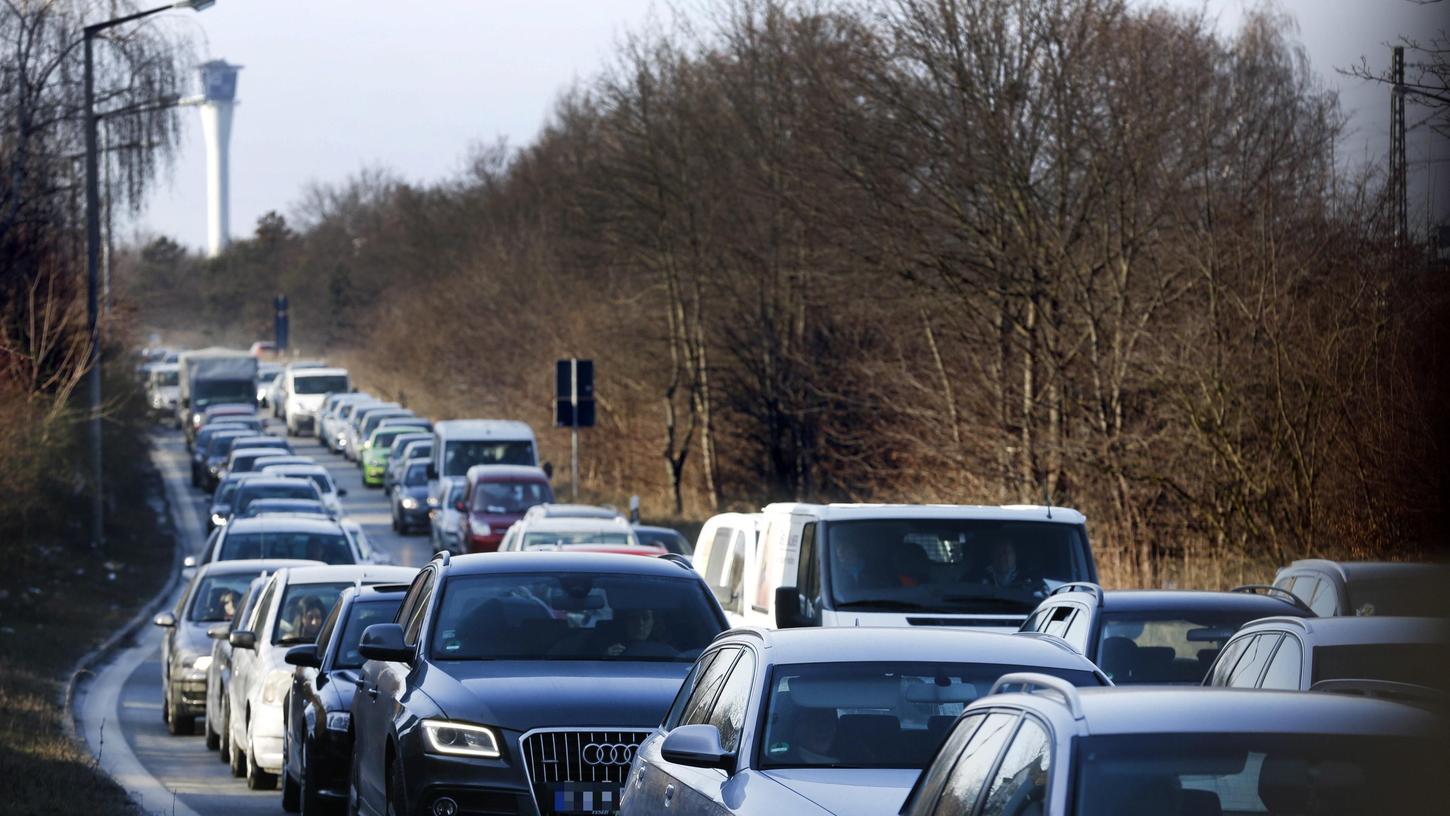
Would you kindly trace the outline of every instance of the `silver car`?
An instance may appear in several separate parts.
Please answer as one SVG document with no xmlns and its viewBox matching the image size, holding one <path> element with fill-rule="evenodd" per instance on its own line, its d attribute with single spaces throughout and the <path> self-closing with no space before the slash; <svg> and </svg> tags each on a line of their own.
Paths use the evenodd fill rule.
<svg viewBox="0 0 1450 816">
<path fill-rule="evenodd" d="M 438 506 L 430 510 L 430 533 L 434 551 L 446 551 L 457 554 L 464 553 L 461 528 L 462 512 L 457 509 L 458 503 L 464 500 L 469 485 L 465 477 L 449 477 L 447 481 L 444 499 Z"/>
</svg>

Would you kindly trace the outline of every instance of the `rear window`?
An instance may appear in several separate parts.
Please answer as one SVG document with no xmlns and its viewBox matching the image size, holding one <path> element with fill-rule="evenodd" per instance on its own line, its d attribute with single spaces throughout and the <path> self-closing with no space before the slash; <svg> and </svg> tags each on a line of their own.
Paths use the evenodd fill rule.
<svg viewBox="0 0 1450 816">
<path fill-rule="evenodd" d="M 471 507 L 474 513 L 489 514 L 521 514 L 536 505 L 553 501 L 553 495 L 548 483 L 533 481 L 500 481 L 496 482 L 479 482 L 474 485 Z"/>
<path fill-rule="evenodd" d="M 597 545 L 623 547 L 633 545 L 630 537 L 624 533 L 583 531 L 551 532 L 530 532 L 525 535 L 523 545 L 524 549 L 537 549 L 560 548 L 576 545 Z"/>
<path fill-rule="evenodd" d="M 1247 621 L 1261 615 L 1255 613 L 1229 614 L 1212 613 L 1168 616 L 1148 614 L 1107 613 L 1097 648 L 1097 663 L 1116 685 L 1139 684 L 1199 684 L 1229 638 Z"/>
<path fill-rule="evenodd" d="M 258 499 L 303 499 L 320 500 L 320 495 L 315 485 L 308 480 L 296 479 L 287 484 L 257 485 L 244 485 L 238 490 L 234 503 L 237 513 L 245 511 L 250 503 Z"/>
<path fill-rule="evenodd" d="M 294 393 L 301 395 L 323 394 L 346 391 L 348 387 L 347 377 L 334 375 L 298 377 L 294 375 L 293 384 Z"/>
<path fill-rule="evenodd" d="M 1316 647 L 1313 651 L 1313 681 L 1344 679 L 1367 679 L 1400 682 L 1442 689 L 1450 689 L 1450 680 L 1446 673 L 1450 668 L 1450 645 L 1439 643 L 1403 643 L 1399 644 L 1375 644 Z"/>
<path fill-rule="evenodd" d="M 328 564 L 350 564 L 355 562 L 351 547 L 344 535 L 333 533 L 276 532 L 258 532 L 254 533 L 230 533 L 223 539 L 220 554 L 216 560 L 264 559 L 301 559 L 316 560 Z"/>
</svg>

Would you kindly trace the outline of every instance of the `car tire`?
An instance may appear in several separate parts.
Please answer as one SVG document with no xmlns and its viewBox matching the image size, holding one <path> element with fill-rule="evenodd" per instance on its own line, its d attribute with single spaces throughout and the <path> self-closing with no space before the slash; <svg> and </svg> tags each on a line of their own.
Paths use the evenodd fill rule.
<svg viewBox="0 0 1450 816">
<path fill-rule="evenodd" d="M 270 790 L 275 788 L 277 784 L 277 776 L 262 769 L 254 762 L 254 751 L 247 751 L 245 755 L 245 776 L 247 788 L 251 790 Z"/>
<path fill-rule="evenodd" d="M 212 727 L 212 722 L 210 718 L 206 718 L 204 722 L 205 743 L 208 750 L 217 750 L 220 746 L 220 736 Z"/>
<path fill-rule="evenodd" d="M 309 783 L 310 773 L 309 750 L 304 742 L 299 765 L 301 770 L 299 786 L 299 799 L 300 811 L 303 816 L 319 816 L 327 809 L 324 801 L 318 794 L 315 785 Z"/>
<path fill-rule="evenodd" d="M 284 754 L 283 771 L 281 777 L 281 805 L 283 810 L 289 813 L 298 813 L 300 809 L 300 786 L 286 770 L 286 759 Z"/>
<path fill-rule="evenodd" d="M 241 778 L 246 776 L 247 768 L 247 761 L 245 755 L 238 747 L 234 738 L 229 740 L 228 758 L 231 775 L 236 778 Z"/>
<path fill-rule="evenodd" d="M 163 718 L 167 726 L 168 733 L 174 736 L 191 736 L 194 732 L 194 718 L 178 715 L 175 710 L 173 695 L 168 685 L 163 706 Z"/>
<path fill-rule="evenodd" d="M 223 689 L 219 692 L 224 700 L 221 706 L 222 710 L 220 717 L 220 726 L 218 730 L 218 757 L 221 762 L 228 763 L 230 758 L 229 714 L 225 700 L 226 691 Z"/>
<path fill-rule="evenodd" d="M 387 816 L 406 816 L 410 812 L 407 805 L 405 783 L 403 775 L 403 768 L 401 760 L 395 758 L 389 771 L 387 790 Z"/>
</svg>

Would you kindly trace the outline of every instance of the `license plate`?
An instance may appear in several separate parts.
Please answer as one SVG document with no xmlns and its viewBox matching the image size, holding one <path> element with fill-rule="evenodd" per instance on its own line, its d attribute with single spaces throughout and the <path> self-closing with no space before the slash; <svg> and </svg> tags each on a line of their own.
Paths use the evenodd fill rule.
<svg viewBox="0 0 1450 816">
<path fill-rule="evenodd" d="M 619 803 L 622 786 L 618 784 L 558 783 L 547 786 L 553 814 L 588 814 L 592 816 L 611 816 L 619 812 Z"/>
</svg>

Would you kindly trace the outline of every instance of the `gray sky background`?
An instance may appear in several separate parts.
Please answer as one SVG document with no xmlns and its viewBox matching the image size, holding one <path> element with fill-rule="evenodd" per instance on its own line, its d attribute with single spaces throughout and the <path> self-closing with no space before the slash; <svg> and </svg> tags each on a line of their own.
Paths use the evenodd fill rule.
<svg viewBox="0 0 1450 816">
<path fill-rule="evenodd" d="M 231 233 L 247 237 L 261 214 L 274 209 L 287 213 L 310 182 L 338 183 L 364 167 L 380 165 L 416 182 L 439 180 L 459 171 L 471 145 L 504 137 L 514 146 L 528 143 L 546 118 L 558 94 L 577 79 L 589 79 L 607 62 L 621 36 L 642 26 L 657 7 L 652 0 L 340 0 L 221 0 L 202 14 L 175 14 L 172 25 L 198 32 L 200 56 L 242 64 L 232 138 Z M 1402 34 L 1426 33 L 1446 27 L 1450 1 L 1422 7 L 1403 0 L 1278 0 L 1277 7 L 1295 18 L 1312 66 L 1327 85 L 1338 89 L 1352 124 L 1345 157 L 1382 161 L 1388 146 L 1388 90 L 1337 75 L 1333 68 L 1358 62 L 1362 54 L 1377 68 L 1388 64 L 1387 42 Z M 205 157 L 198 114 L 186 110 L 186 137 L 174 168 L 152 192 L 147 208 L 127 229 L 144 235 L 165 234 L 195 248 L 205 243 Z M 1413 212 L 1450 212 L 1450 147 L 1421 128 L 1410 140 Z M 1258 0 L 1138 0 L 1207 11 L 1226 32 L 1236 28 L 1246 8 L 1258 7 Z M 1410 124 L 1423 117 L 1423 109 L 1409 107 Z"/>
</svg>

